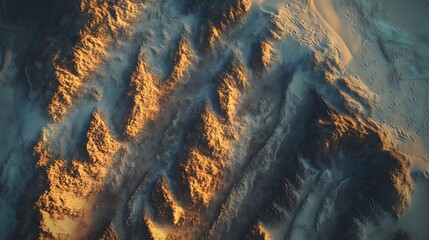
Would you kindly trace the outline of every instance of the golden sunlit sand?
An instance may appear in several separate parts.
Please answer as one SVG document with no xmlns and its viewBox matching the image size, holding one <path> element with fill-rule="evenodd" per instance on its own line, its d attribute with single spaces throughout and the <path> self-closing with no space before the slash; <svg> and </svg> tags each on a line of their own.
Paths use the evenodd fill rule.
<svg viewBox="0 0 429 240">
<path fill-rule="evenodd" d="M 0 125 L 2 129 L 0 144 L 0 239 L 151 239 L 155 240 L 208 239 L 424 239 L 429 235 L 426 204 L 429 180 L 429 97 L 429 71 L 426 66 L 429 58 L 429 4 L 425 1 L 371 0 L 186 0 L 182 1 L 94 0 L 18 0 L 0 2 Z"/>
</svg>

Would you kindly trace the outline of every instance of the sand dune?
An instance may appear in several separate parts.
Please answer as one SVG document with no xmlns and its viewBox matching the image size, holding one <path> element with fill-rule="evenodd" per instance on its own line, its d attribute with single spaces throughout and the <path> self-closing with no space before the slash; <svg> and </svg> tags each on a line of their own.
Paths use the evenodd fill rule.
<svg viewBox="0 0 429 240">
<path fill-rule="evenodd" d="M 0 10 L 0 144 L 0 239 L 423 239 L 429 235 L 426 200 L 428 196 L 429 144 L 429 74 L 427 66 L 429 62 L 429 2 L 422 0 L 403 1 L 397 0 L 230 0 L 219 2 L 211 0 L 119 1 L 81 0 L 33 3 L 27 0 L 1 1 Z"/>
</svg>

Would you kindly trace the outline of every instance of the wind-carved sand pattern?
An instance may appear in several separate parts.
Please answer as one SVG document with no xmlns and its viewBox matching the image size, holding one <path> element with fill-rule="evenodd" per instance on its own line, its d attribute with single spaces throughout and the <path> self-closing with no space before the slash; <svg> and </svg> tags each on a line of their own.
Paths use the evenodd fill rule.
<svg viewBox="0 0 429 240">
<path fill-rule="evenodd" d="M 397 12 L 397 3 L 390 7 L 364 0 L 227 0 L 223 1 L 203 0 L 127 0 L 121 1 L 74 0 L 40 3 L 32 15 L 18 19 L 20 8 L 4 0 L 0 8 L 0 78 L 4 117 L 0 118 L 6 136 L 0 145 L 6 160 L 0 163 L 0 221 L 11 220 L 0 227 L 5 239 L 359 239 L 422 239 L 428 236 L 425 199 L 429 198 L 428 185 L 428 110 L 429 98 L 423 97 L 428 86 L 423 80 L 428 77 L 420 63 L 411 68 L 403 67 L 414 60 L 404 50 L 413 48 L 407 40 L 427 38 L 408 29 L 403 35 L 404 25 L 384 13 Z M 423 61 L 429 48 L 419 45 L 417 57 Z M 404 81 L 403 75 L 411 72 L 416 82 Z M 7 38 L 1 35 L 10 28 L 18 29 Z M 37 16 L 47 14 L 52 9 L 51 16 L 36 21 Z M 428 8 L 422 0 L 412 0 Z M 420 12 L 421 24 L 427 24 Z M 21 176 L 22 184 L 13 183 Z"/>
</svg>

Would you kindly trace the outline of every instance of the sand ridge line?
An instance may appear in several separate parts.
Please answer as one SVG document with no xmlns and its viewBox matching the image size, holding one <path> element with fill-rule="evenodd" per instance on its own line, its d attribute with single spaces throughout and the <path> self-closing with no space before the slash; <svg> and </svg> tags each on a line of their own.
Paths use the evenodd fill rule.
<svg viewBox="0 0 429 240">
<path fill-rule="evenodd" d="M 331 40 L 336 41 L 341 52 L 341 57 L 344 64 L 346 67 L 353 59 L 355 54 L 361 49 L 362 41 L 360 37 L 356 38 L 353 34 L 351 30 L 352 28 L 347 26 L 340 18 L 335 7 L 338 3 L 334 3 L 339 0 L 330 0 L 321 2 L 320 0 L 311 0 L 311 6 L 315 11 L 316 14 L 320 17 L 322 21 L 326 26 L 328 31 L 332 33 L 330 36 Z"/>
</svg>

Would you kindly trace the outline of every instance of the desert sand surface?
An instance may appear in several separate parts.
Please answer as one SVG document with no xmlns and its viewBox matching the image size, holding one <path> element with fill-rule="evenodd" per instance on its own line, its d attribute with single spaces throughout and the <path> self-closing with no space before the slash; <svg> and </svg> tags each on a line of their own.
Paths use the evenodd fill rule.
<svg viewBox="0 0 429 240">
<path fill-rule="evenodd" d="M 121 1 L 81 0 L 1 0 L 0 8 L 0 239 L 260 239 L 287 240 L 312 239 L 428 239 L 429 185 L 429 0 L 224 0 L 125 0 Z"/>
</svg>

